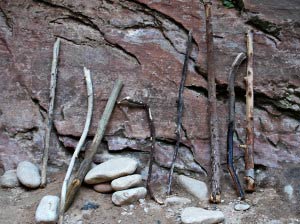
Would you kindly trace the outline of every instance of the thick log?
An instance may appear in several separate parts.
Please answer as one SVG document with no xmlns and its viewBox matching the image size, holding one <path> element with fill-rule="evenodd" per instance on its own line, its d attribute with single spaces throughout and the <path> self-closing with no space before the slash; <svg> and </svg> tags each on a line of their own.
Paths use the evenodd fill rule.
<svg viewBox="0 0 300 224">
<path fill-rule="evenodd" d="M 85 125 L 82 134 L 74 152 L 68 167 L 66 175 L 63 182 L 61 194 L 60 205 L 60 212 L 59 223 L 62 224 L 63 222 L 64 214 L 64 210 L 66 198 L 67 188 L 72 172 L 76 159 L 84 143 L 88 133 L 91 121 L 93 109 L 93 87 L 90 72 L 88 69 L 84 68 L 84 75 L 86 83 L 87 89 L 88 107 Z"/>
<path fill-rule="evenodd" d="M 245 159 L 245 173 L 246 191 L 251 192 L 255 191 L 255 184 L 254 161 L 253 155 L 254 145 L 254 118 L 253 111 L 254 105 L 253 82 L 253 31 L 249 30 L 246 35 L 247 43 L 247 59 L 248 57 L 247 66 L 247 76 L 245 77 L 246 89 L 246 119 L 247 123 L 246 128 L 246 138 Z"/>
<path fill-rule="evenodd" d="M 50 92 L 49 98 L 48 119 L 46 133 L 45 138 L 45 142 L 42 161 L 41 176 L 41 187 L 45 187 L 47 184 L 47 165 L 48 161 L 51 133 L 53 125 L 53 116 L 55 97 L 56 90 L 57 76 L 57 68 L 59 56 L 60 41 L 59 37 L 55 43 L 53 49 L 53 57 L 51 71 Z"/>
<path fill-rule="evenodd" d="M 212 18 L 211 7 L 212 6 L 211 2 L 205 2 L 204 4 L 206 20 L 206 31 L 207 53 L 207 62 L 208 84 L 208 108 L 209 122 L 210 134 L 211 156 L 211 165 L 212 169 L 211 186 L 211 192 L 210 201 L 213 203 L 220 203 L 221 201 L 220 173 L 220 158 L 219 141 L 219 137 L 217 113 L 216 94 L 215 71 L 215 62 L 213 40 Z"/>
<path fill-rule="evenodd" d="M 86 174 L 90 168 L 91 163 L 94 156 L 95 155 L 103 137 L 108 123 L 115 105 L 118 96 L 120 92 L 123 85 L 121 80 L 117 80 L 115 83 L 113 90 L 109 98 L 102 116 L 98 124 L 98 126 L 96 134 L 93 139 L 92 143 L 85 158 L 82 162 L 76 174 L 69 185 L 67 190 L 66 199 L 64 210 L 65 211 L 70 207 L 81 185 Z"/>
<path fill-rule="evenodd" d="M 238 54 L 233 63 L 230 70 L 228 82 L 229 100 L 229 120 L 228 124 L 227 141 L 227 167 L 232 178 L 234 185 L 235 188 L 238 194 L 241 199 L 244 199 L 245 195 L 237 174 L 236 173 L 234 166 L 233 155 L 233 138 L 235 127 L 235 89 L 234 91 L 235 76 L 241 63 L 246 59 L 246 55 L 243 53 L 239 53 L 241 54 Z"/>
</svg>

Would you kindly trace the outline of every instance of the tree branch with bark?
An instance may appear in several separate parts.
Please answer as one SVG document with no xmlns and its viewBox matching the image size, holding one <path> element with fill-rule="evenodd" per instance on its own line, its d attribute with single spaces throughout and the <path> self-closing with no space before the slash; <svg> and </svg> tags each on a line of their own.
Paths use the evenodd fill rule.
<svg viewBox="0 0 300 224">
<path fill-rule="evenodd" d="M 58 37 L 53 48 L 53 57 L 51 71 L 50 92 L 49 101 L 48 116 L 46 132 L 45 138 L 45 142 L 42 160 L 41 179 L 41 183 L 40 187 L 45 187 L 47 184 L 47 166 L 48 162 L 49 152 L 51 133 L 53 125 L 53 115 L 55 99 L 56 88 L 57 78 L 57 71 L 58 71 L 57 67 L 59 59 L 60 40 Z"/>
<path fill-rule="evenodd" d="M 172 161 L 170 171 L 169 170 L 168 183 L 167 194 L 170 195 L 171 193 L 172 182 L 174 169 L 176 160 L 178 155 L 178 152 L 181 140 L 182 119 L 184 103 L 183 95 L 184 87 L 187 75 L 189 58 L 192 50 L 192 31 L 190 31 L 188 35 L 188 38 L 186 46 L 186 51 L 182 72 L 182 76 L 179 89 L 177 107 L 177 112 L 176 133 L 175 131 L 176 137 L 176 143 L 175 147 Z"/>
<path fill-rule="evenodd" d="M 246 191 L 251 192 L 255 191 L 255 184 L 254 161 L 253 155 L 254 147 L 254 117 L 253 113 L 254 107 L 254 103 L 253 80 L 253 30 L 249 30 L 246 35 L 247 45 L 247 59 L 248 57 L 247 66 L 247 76 L 245 77 L 246 89 L 246 122 L 247 120 L 246 129 L 246 137 L 245 160 L 245 173 Z"/>
<path fill-rule="evenodd" d="M 228 169 L 234 184 L 234 186 L 239 196 L 243 199 L 244 199 L 245 195 L 234 166 L 233 155 L 233 139 L 235 128 L 235 92 L 234 88 L 235 84 L 235 76 L 242 62 L 246 59 L 246 55 L 243 53 L 239 53 L 235 59 L 232 65 L 230 70 L 228 82 L 229 100 L 229 120 L 228 124 L 227 141 L 227 167 Z"/>
<path fill-rule="evenodd" d="M 98 128 L 97 129 L 96 134 L 93 139 L 92 143 L 90 147 L 87 151 L 85 159 L 82 162 L 77 172 L 70 183 L 67 189 L 65 206 L 64 207 L 64 211 L 66 211 L 71 205 L 80 187 L 87 172 L 89 171 L 92 160 L 94 156 L 95 155 L 104 135 L 105 131 L 115 105 L 116 101 L 121 90 L 123 85 L 121 80 L 117 80 L 115 83 L 114 87 L 110 96 L 107 102 L 105 109 L 101 118 L 98 124 Z"/>
<path fill-rule="evenodd" d="M 211 10 L 212 4 L 211 2 L 205 2 L 204 5 L 206 21 L 206 32 L 207 54 L 207 62 L 208 84 L 208 108 L 209 122 L 210 134 L 211 156 L 211 166 L 212 170 L 211 185 L 211 192 L 210 201 L 213 203 L 220 203 L 221 201 L 220 173 L 220 160 L 219 137 L 217 111 L 216 93 L 215 72 L 215 66 L 216 68 L 215 61 L 214 50 L 213 37 L 212 18 L 212 14 Z"/>
</svg>

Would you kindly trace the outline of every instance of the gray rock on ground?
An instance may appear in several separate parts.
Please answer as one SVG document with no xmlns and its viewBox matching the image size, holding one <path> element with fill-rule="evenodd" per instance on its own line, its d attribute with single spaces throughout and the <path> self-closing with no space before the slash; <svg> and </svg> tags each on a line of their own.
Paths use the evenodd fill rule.
<svg viewBox="0 0 300 224">
<path fill-rule="evenodd" d="M 174 206 L 172 205 L 177 206 L 181 206 L 186 205 L 191 203 L 191 200 L 189 198 L 174 196 L 170 197 L 169 197 L 165 199 L 165 204 L 167 205 Z"/>
<path fill-rule="evenodd" d="M 195 207 L 188 207 L 184 209 L 181 214 L 181 219 L 182 223 L 187 224 L 211 224 L 223 222 L 225 218 L 223 213 L 220 211 L 216 211 L 206 210 L 201 208 Z"/>
<path fill-rule="evenodd" d="M 119 177 L 128 175 L 134 173 L 137 167 L 138 163 L 137 161 L 131 158 L 115 158 L 117 159 L 112 159 L 102 163 L 98 165 L 89 171 L 85 177 L 84 181 L 88 184 L 96 184 L 106 182 L 115 179 Z"/>
<path fill-rule="evenodd" d="M 136 187 L 138 188 L 134 188 L 120 191 L 113 193 L 112 198 L 112 202 L 116 205 L 120 206 L 125 204 L 129 204 L 139 200 L 145 198 L 147 191 L 145 187 Z"/>
<path fill-rule="evenodd" d="M 53 224 L 57 222 L 59 215 L 59 204 L 60 200 L 59 197 L 50 195 L 47 195 L 43 197 L 38 206 L 36 211 L 35 218 L 36 222 L 39 223 L 53 223 Z"/>
<path fill-rule="evenodd" d="M 188 192 L 196 197 L 201 200 L 208 200 L 208 191 L 206 183 L 183 175 L 180 175 L 178 178 L 178 183 Z"/>
<path fill-rule="evenodd" d="M 102 183 L 94 185 L 93 188 L 96 192 L 103 193 L 110 193 L 114 191 L 114 190 L 111 185 L 112 184 L 108 182 L 106 183 Z"/>
<path fill-rule="evenodd" d="M 236 205 L 235 203 L 234 209 L 237 211 L 245 211 L 249 209 L 250 207 L 250 205 L 246 203 L 237 203 Z"/>
<path fill-rule="evenodd" d="M 29 188 L 36 188 L 40 186 L 41 181 L 41 177 L 39 172 L 39 168 L 34 164 L 30 162 L 26 161 L 25 161 L 18 163 L 17 172 L 17 177 L 21 184 Z"/>
<path fill-rule="evenodd" d="M 4 188 L 11 188 L 18 187 L 20 185 L 19 181 L 17 177 L 16 170 L 8 170 L 3 174 L 4 175 L 0 177 L 0 186 Z"/>
<path fill-rule="evenodd" d="M 139 174 L 133 174 L 135 175 L 130 175 L 118 178 L 112 181 L 111 184 L 112 188 L 117 191 L 128 189 L 133 187 L 137 186 L 142 183 L 142 176 Z"/>
</svg>

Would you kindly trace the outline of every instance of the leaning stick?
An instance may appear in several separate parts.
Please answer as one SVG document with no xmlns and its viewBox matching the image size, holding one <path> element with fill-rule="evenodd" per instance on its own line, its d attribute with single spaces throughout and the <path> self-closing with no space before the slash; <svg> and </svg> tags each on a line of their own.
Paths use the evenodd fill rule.
<svg viewBox="0 0 300 224">
<path fill-rule="evenodd" d="M 59 220 L 61 224 L 63 223 L 65 202 L 66 198 L 67 186 L 69 182 L 75 162 L 87 136 L 91 121 L 93 108 L 93 89 L 91 77 L 90 72 L 91 71 L 84 67 L 84 75 L 86 83 L 87 89 L 88 104 L 88 108 L 85 125 L 83 131 L 83 132 L 77 145 L 72 157 L 65 177 L 63 182 L 61 194 L 60 207 L 60 215 Z"/>
<path fill-rule="evenodd" d="M 246 131 L 246 137 L 245 160 L 245 175 L 246 187 L 246 191 L 251 192 L 255 191 L 255 185 L 254 162 L 253 156 L 254 144 L 254 128 L 253 109 L 254 105 L 253 84 L 253 31 L 249 30 L 246 35 L 247 39 L 247 56 L 248 60 L 247 67 L 247 76 L 245 77 L 246 89 L 246 118 L 247 122 Z"/>
<path fill-rule="evenodd" d="M 109 98 L 102 116 L 98 124 L 98 126 L 96 134 L 93 139 L 92 143 L 88 151 L 87 152 L 86 157 L 82 162 L 76 174 L 69 185 L 67 190 L 65 206 L 64 207 L 64 211 L 66 211 L 71 205 L 82 183 L 84 178 L 90 167 L 90 165 L 94 156 L 95 155 L 103 137 L 108 123 L 115 105 L 118 96 L 120 92 L 123 85 L 121 80 L 117 80 L 115 83 L 113 90 Z"/>
<path fill-rule="evenodd" d="M 169 195 L 171 194 L 171 190 L 173 174 L 175 165 L 175 162 L 178 154 L 179 146 L 181 141 L 181 137 L 182 119 L 184 102 L 183 98 L 183 94 L 185 82 L 187 75 L 188 66 L 188 62 L 192 49 L 192 31 L 190 31 L 188 35 L 187 45 L 185 57 L 182 72 L 182 76 L 180 84 L 178 97 L 177 112 L 177 125 L 175 135 L 176 133 L 176 143 L 172 161 L 170 170 L 169 171 L 168 183 L 167 194 Z"/>
<path fill-rule="evenodd" d="M 220 155 L 219 144 L 218 121 L 217 116 L 216 95 L 215 72 L 215 61 L 213 45 L 213 34 L 211 14 L 211 10 L 212 2 L 205 2 L 204 4 L 206 20 L 206 31 L 207 53 L 207 62 L 208 84 L 208 109 L 209 121 L 210 133 L 211 155 L 211 165 L 212 169 L 211 186 L 211 192 L 210 201 L 213 203 L 221 203 L 220 173 Z"/>
<path fill-rule="evenodd" d="M 60 43 L 60 39 L 58 37 L 53 48 L 53 57 L 51 71 L 50 91 L 49 102 L 48 116 L 48 120 L 45 139 L 45 144 L 44 148 L 42 161 L 41 178 L 41 187 L 45 187 L 47 184 L 47 169 L 48 157 L 50 141 L 51 134 L 53 123 L 53 116 L 54 104 L 56 87 L 57 77 L 57 68 L 59 52 Z"/>
<path fill-rule="evenodd" d="M 229 97 L 229 122 L 228 126 L 227 145 L 227 167 L 228 169 L 234 184 L 236 190 L 238 194 L 241 199 L 244 199 L 245 195 L 239 180 L 238 176 L 234 167 L 233 154 L 233 138 L 235 127 L 235 92 L 234 90 L 235 76 L 241 63 L 246 59 L 246 55 L 243 53 L 239 53 L 235 59 L 232 65 L 230 70 L 228 83 Z"/>
<path fill-rule="evenodd" d="M 152 189 L 151 184 L 152 176 L 152 172 L 153 164 L 155 160 L 155 154 L 156 136 L 156 132 L 152 115 L 151 110 L 148 104 L 141 101 L 137 101 L 128 97 L 125 98 L 118 102 L 118 104 L 123 104 L 124 102 L 128 102 L 128 105 L 132 104 L 132 105 L 144 108 L 146 112 L 149 126 L 150 132 L 151 145 L 150 156 L 149 162 L 148 175 L 146 183 L 146 186 L 150 196 L 153 200 L 160 204 L 163 204 L 163 201 L 156 197 Z"/>
</svg>

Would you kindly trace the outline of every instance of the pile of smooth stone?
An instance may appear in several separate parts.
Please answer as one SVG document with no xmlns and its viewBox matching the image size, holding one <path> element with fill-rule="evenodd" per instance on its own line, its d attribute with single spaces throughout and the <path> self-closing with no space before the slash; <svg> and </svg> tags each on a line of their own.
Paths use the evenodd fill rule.
<svg viewBox="0 0 300 224">
<path fill-rule="evenodd" d="M 131 158 L 124 157 L 120 158 L 111 159 L 93 167 L 87 174 L 85 177 L 84 182 L 89 185 L 93 185 L 94 190 L 100 193 L 110 193 L 114 192 L 112 195 L 112 202 L 116 205 L 120 206 L 125 204 L 129 204 L 138 200 L 146 197 L 147 191 L 145 187 L 139 187 L 142 183 L 142 176 L 139 174 L 134 174 L 138 166 L 138 162 Z"/>
</svg>

